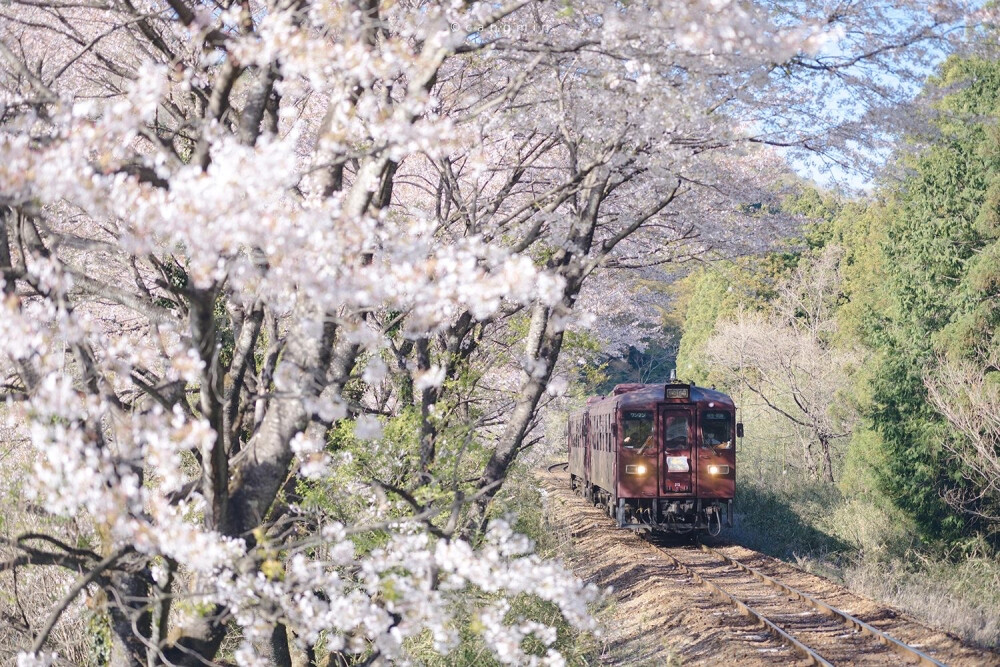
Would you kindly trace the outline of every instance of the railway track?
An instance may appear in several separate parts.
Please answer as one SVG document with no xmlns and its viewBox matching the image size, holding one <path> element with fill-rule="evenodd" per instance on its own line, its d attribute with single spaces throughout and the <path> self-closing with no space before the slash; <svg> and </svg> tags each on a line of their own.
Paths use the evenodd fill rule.
<svg viewBox="0 0 1000 667">
<path fill-rule="evenodd" d="M 893 665 L 908 664 L 944 667 L 943 663 L 842 610 L 837 609 L 707 545 L 671 547 L 663 537 L 651 536 L 647 541 L 659 550 L 683 572 L 710 591 L 713 596 L 737 607 L 740 612 L 755 619 L 772 634 L 793 648 L 810 664 L 826 666 L 841 664 Z"/>
<path fill-rule="evenodd" d="M 564 472 L 568 469 L 569 462 L 560 462 L 548 466 L 547 468 L 548 472 L 553 473 L 560 470 Z"/>
</svg>

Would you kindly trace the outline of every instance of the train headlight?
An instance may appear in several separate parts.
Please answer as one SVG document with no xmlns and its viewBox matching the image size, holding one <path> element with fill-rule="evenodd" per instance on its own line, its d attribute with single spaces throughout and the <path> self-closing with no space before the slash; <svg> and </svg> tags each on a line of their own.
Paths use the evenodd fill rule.
<svg viewBox="0 0 1000 667">
<path fill-rule="evenodd" d="M 647 469 L 645 465 L 638 465 L 636 469 L 637 470 L 637 474 L 642 475 L 646 474 Z"/>
<path fill-rule="evenodd" d="M 730 471 L 730 467 L 727 465 L 709 465 L 708 470 L 709 474 L 714 475 L 727 475 Z"/>
<path fill-rule="evenodd" d="M 641 464 L 635 465 L 626 465 L 625 470 L 626 474 L 633 474 L 642 475 L 646 474 L 647 470 L 646 466 Z"/>
</svg>

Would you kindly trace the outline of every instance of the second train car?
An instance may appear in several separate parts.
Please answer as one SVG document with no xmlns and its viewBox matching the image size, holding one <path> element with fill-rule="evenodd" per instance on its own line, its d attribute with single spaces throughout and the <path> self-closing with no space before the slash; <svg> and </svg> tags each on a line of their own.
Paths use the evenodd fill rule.
<svg viewBox="0 0 1000 667">
<path fill-rule="evenodd" d="M 736 408 L 730 396 L 715 390 L 684 383 L 672 382 L 664 384 L 620 384 L 606 397 L 590 397 L 583 409 L 571 415 L 568 422 L 569 472 L 571 486 L 593 503 L 603 506 L 620 527 L 679 533 L 703 531 L 718 535 L 724 524 L 732 526 L 736 471 L 736 437 L 742 437 L 743 425 L 736 421 Z"/>
</svg>

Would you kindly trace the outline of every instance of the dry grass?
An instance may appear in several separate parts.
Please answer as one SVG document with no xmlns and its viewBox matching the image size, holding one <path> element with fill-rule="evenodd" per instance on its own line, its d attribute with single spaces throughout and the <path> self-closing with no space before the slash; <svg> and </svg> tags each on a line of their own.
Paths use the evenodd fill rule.
<svg viewBox="0 0 1000 667">
<path fill-rule="evenodd" d="M 996 649 L 1000 644 L 1000 564 L 985 558 L 975 557 L 956 564 L 937 562 L 926 563 L 923 569 L 908 572 L 899 561 L 888 566 L 883 563 L 860 564 L 845 569 L 844 578 L 847 585 L 861 594 L 889 603 L 921 619 L 932 626 L 944 629 L 980 646 Z"/>
<path fill-rule="evenodd" d="M 0 665 L 15 664 L 17 652 L 31 648 L 34 635 L 46 622 L 51 608 L 61 599 L 74 580 L 73 573 L 50 567 L 25 566 L 0 572 Z M 26 500 L 23 487 L 25 478 L 31 474 L 32 449 L 19 432 L 16 424 L 8 420 L 5 408 L 0 407 L 0 539 L 0 561 L 7 561 L 15 554 L 14 550 L 4 544 L 27 532 L 43 532 L 52 522 Z M 85 596 L 78 596 L 55 627 L 44 649 L 50 651 L 56 651 L 64 664 L 81 665 L 93 664 L 88 624 L 94 617 Z M 87 531 L 75 524 L 61 526 L 55 533 L 75 539 Z"/>
</svg>

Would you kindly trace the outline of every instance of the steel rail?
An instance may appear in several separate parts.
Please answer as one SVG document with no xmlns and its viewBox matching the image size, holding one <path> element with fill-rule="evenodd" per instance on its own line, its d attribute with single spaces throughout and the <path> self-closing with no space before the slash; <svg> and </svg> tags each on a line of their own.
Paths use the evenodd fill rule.
<svg viewBox="0 0 1000 667">
<path fill-rule="evenodd" d="M 662 553 L 668 558 L 682 571 L 701 585 L 709 589 L 713 595 L 737 607 L 741 613 L 754 619 L 766 627 L 770 632 L 793 648 L 812 664 L 822 667 L 833 667 L 833 665 L 818 653 L 801 642 L 758 611 L 703 577 L 676 558 L 663 548 L 659 547 Z"/>
<path fill-rule="evenodd" d="M 554 464 L 547 467 L 548 472 L 555 472 L 555 468 L 561 467 L 565 470 L 568 469 L 569 462 L 562 462 Z"/>
<path fill-rule="evenodd" d="M 919 664 L 937 667 L 946 667 L 945 665 L 917 649 L 898 640 L 890 635 L 851 615 L 781 582 L 706 545 L 701 544 L 701 550 L 719 557 L 728 563 L 751 575 L 762 582 L 802 601 L 828 616 L 841 620 L 846 626 L 851 627 L 868 636 L 874 637 L 881 643 L 903 656 L 918 660 Z"/>
</svg>

